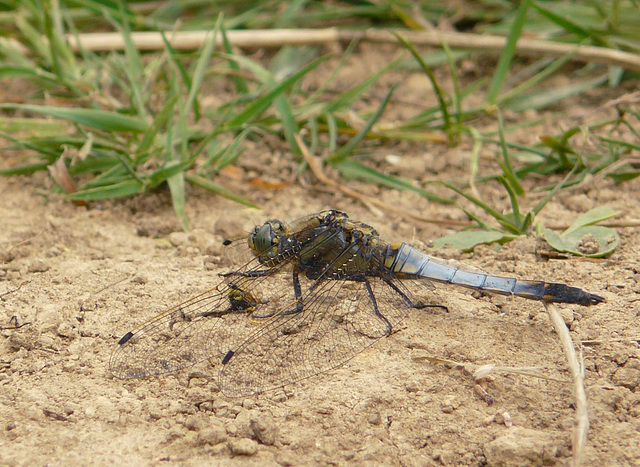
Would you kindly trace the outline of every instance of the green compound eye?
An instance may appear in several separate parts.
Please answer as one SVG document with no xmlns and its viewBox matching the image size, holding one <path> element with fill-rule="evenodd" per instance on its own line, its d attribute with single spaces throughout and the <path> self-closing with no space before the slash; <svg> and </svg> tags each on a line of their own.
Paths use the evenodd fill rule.
<svg viewBox="0 0 640 467">
<path fill-rule="evenodd" d="M 256 229 L 250 238 L 250 247 L 258 256 L 265 251 L 273 245 L 273 241 L 275 237 L 275 234 L 272 227 L 269 223 L 265 223 L 260 227 Z M 254 246 L 251 246 L 252 242 Z"/>
<path fill-rule="evenodd" d="M 248 245 L 254 255 L 262 260 L 260 261 L 274 259 L 279 253 L 277 248 L 272 248 L 276 245 L 280 243 L 281 237 L 284 235 L 285 229 L 284 225 L 281 221 L 273 219 L 266 222 L 261 226 L 256 226 L 248 238 Z"/>
</svg>

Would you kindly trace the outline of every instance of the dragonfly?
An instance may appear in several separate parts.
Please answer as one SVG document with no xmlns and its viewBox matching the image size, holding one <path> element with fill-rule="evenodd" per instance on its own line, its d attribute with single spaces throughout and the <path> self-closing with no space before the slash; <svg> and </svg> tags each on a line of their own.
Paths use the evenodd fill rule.
<svg viewBox="0 0 640 467">
<path fill-rule="evenodd" d="M 123 379 L 142 378 L 178 371 L 206 361 L 220 367 L 218 384 L 222 393 L 230 397 L 244 397 L 283 387 L 341 366 L 381 338 L 392 334 L 412 310 L 434 307 L 446 310 L 445 306 L 426 303 L 424 299 L 433 289 L 432 281 L 461 286 L 486 292 L 548 302 L 566 303 L 587 306 L 595 305 L 605 300 L 601 296 L 561 283 L 505 277 L 462 269 L 437 261 L 425 253 L 403 242 L 395 243 L 385 241 L 372 226 L 349 218 L 343 211 L 330 209 L 287 223 L 272 219 L 257 227 L 244 239 L 225 242 L 226 248 L 247 253 L 250 258 L 243 266 L 225 273 L 217 286 L 162 313 L 120 338 L 110 360 L 110 370 L 115 377 Z"/>
</svg>

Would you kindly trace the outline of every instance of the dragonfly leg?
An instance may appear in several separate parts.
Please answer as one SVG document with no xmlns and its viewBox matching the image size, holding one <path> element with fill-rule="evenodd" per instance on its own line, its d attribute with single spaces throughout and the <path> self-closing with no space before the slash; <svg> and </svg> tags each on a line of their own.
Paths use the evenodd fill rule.
<svg viewBox="0 0 640 467">
<path fill-rule="evenodd" d="M 376 298 L 373 292 L 373 290 L 368 279 L 365 276 L 363 279 L 368 293 L 371 301 L 373 305 L 375 315 L 379 318 L 386 324 L 387 328 L 387 335 L 391 335 L 393 327 L 389 321 L 379 310 Z"/>
<path fill-rule="evenodd" d="M 437 304 L 433 304 L 415 303 L 400 289 L 392 281 L 387 279 L 383 279 L 395 292 L 399 294 L 408 305 L 412 308 L 418 309 L 429 308 L 439 308 L 443 310 L 448 313 L 448 307 L 443 305 Z"/>
<path fill-rule="evenodd" d="M 210 310 L 202 312 L 195 314 L 195 317 L 199 317 L 206 318 L 214 317 L 219 318 L 231 312 L 231 308 L 226 308 L 225 310 L 221 311 L 214 310 Z"/>
<path fill-rule="evenodd" d="M 294 295 L 296 302 L 295 308 L 287 310 L 279 314 L 284 315 L 296 314 L 302 311 L 304 307 L 302 301 L 301 302 L 302 291 L 299 278 L 299 273 L 298 268 L 294 267 L 292 275 L 292 279 L 294 291 Z M 322 282 L 318 281 L 313 284 L 312 288 Z"/>
<path fill-rule="evenodd" d="M 233 271 L 222 273 L 217 274 L 222 277 L 236 276 L 245 277 L 262 277 L 267 276 L 274 273 L 274 269 L 263 269 L 265 270 L 260 270 L 244 272 L 240 271 Z"/>
</svg>

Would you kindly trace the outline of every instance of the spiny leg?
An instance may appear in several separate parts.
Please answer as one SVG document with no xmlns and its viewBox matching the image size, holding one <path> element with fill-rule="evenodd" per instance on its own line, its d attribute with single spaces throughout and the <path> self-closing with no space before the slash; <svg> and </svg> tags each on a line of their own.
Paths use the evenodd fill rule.
<svg viewBox="0 0 640 467">
<path fill-rule="evenodd" d="M 235 276 L 245 278 L 255 278 L 266 277 L 277 273 L 280 269 L 269 268 L 271 269 L 256 270 L 254 271 L 232 271 L 224 273 L 220 273 L 219 276 L 226 277 Z M 301 295 L 301 289 L 297 271 L 294 270 L 293 280 L 294 288 L 294 293 L 296 301 L 298 302 Z M 264 315 L 256 316 L 255 317 L 260 319 L 269 318 L 279 312 L 277 310 Z M 236 290 L 242 290 L 242 287 L 235 286 Z M 232 282 L 229 287 L 233 288 L 234 283 Z M 301 305 L 299 303 L 296 307 L 301 309 Z M 267 301 L 258 304 L 265 304 L 269 302 Z"/>
<path fill-rule="evenodd" d="M 274 273 L 274 269 L 262 269 L 264 270 L 248 271 L 245 272 L 241 271 L 233 271 L 222 273 L 217 274 L 222 277 L 236 276 L 253 278 L 258 277 L 262 277 L 267 276 Z"/>
<path fill-rule="evenodd" d="M 415 303 L 401 290 L 392 281 L 387 278 L 383 278 L 384 282 L 392 288 L 396 293 L 400 295 L 407 304 L 412 308 L 418 309 L 431 308 L 439 308 L 443 310 L 448 313 L 448 307 L 444 305 L 437 304 L 433 304 Z"/>
<path fill-rule="evenodd" d="M 361 279 L 363 280 L 373 306 L 375 315 L 383 321 L 387 326 L 387 335 L 391 335 L 393 327 L 389 321 L 379 310 L 376 298 L 373 292 L 373 290 L 369 281 L 365 276 Z"/>
<path fill-rule="evenodd" d="M 281 315 L 285 315 L 296 314 L 303 311 L 304 307 L 301 299 L 302 291 L 300 282 L 299 277 L 299 271 L 297 267 L 294 267 L 292 275 L 292 279 L 294 291 L 294 295 L 296 303 L 295 308 L 282 312 Z M 311 290 L 320 282 L 318 281 L 314 283 Z"/>
</svg>

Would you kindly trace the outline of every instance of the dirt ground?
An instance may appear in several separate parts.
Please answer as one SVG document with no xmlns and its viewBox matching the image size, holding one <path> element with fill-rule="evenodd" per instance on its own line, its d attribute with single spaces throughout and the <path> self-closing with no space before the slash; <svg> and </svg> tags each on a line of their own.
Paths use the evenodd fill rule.
<svg viewBox="0 0 640 467">
<path fill-rule="evenodd" d="M 217 362 L 207 362 L 190 370 L 143 380 L 118 380 L 109 373 L 109 358 L 120 336 L 161 311 L 216 285 L 225 268 L 220 259 L 221 242 L 226 236 L 246 231 L 272 217 L 288 221 L 332 206 L 374 226 L 388 239 L 427 242 L 452 231 L 441 225 L 418 222 L 389 212 L 371 210 L 354 200 L 318 187 L 310 175 L 279 190 L 250 185 L 249 177 L 290 180 L 292 168 L 282 142 L 258 143 L 238 162 L 238 171 L 225 182 L 229 188 L 263 206 L 263 211 L 251 210 L 197 189 L 189 189 L 188 211 L 192 232 L 180 232 L 166 189 L 130 200 L 75 206 L 50 192 L 51 180 L 45 175 L 0 180 L 0 421 L 0 463 L 4 465 L 155 464 L 225 464 L 296 465 L 310 464 L 469 465 L 563 465 L 569 463 L 575 414 L 570 378 L 562 349 L 540 302 L 484 295 L 451 286 L 438 286 L 432 302 L 447 305 L 448 311 L 414 311 L 396 331 L 340 368 L 276 391 L 244 399 L 226 399 L 216 386 Z M 542 259 L 538 240 L 521 238 L 500 248 L 480 247 L 469 255 L 452 250 L 428 252 L 502 275 L 566 282 L 605 297 L 607 301 L 594 307 L 559 305 L 575 340 L 591 341 L 583 350 L 591 428 L 586 453 L 586 465 L 638 465 L 640 461 L 640 362 L 638 229 L 621 227 L 621 245 L 608 259 Z M 390 159 L 388 171 L 427 180 L 465 173 L 471 148 L 466 143 L 454 148 L 422 143 L 369 145 L 381 168 Z M 640 182 L 633 181 L 620 185 L 601 179 L 560 195 L 539 216 L 547 223 L 568 223 L 591 208 L 606 205 L 623 211 L 620 220 L 634 220 L 640 210 Z M 509 135 L 510 140 L 531 143 L 539 135 L 570 124 L 618 95 L 606 89 L 569 102 L 563 112 L 544 112 L 540 126 Z M 398 207 L 431 217 L 465 219 L 460 209 L 431 202 L 417 195 L 350 181 L 349 186 Z M 466 363 L 518 367 L 539 366 L 545 378 L 498 372 L 478 387 L 469 371 L 428 362 L 426 355 Z M 482 197 L 505 208 L 509 201 L 495 185 L 480 185 Z M 403 82 L 404 90 L 428 95 L 424 78 L 417 75 Z"/>
</svg>

